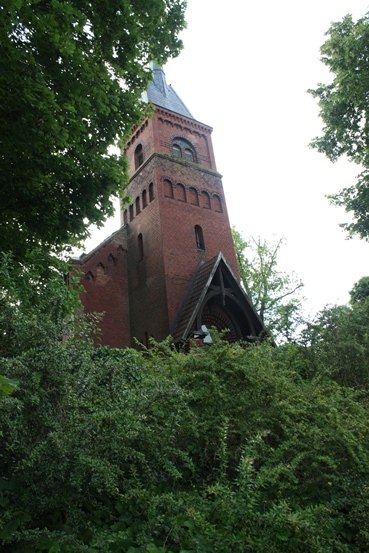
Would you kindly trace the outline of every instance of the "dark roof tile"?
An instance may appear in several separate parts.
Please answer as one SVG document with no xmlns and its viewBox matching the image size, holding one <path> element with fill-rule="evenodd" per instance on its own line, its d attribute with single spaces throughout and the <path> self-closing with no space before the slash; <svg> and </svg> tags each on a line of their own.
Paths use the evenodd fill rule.
<svg viewBox="0 0 369 553">
<path fill-rule="evenodd" d="M 162 68 L 154 64 L 153 69 L 153 79 L 150 84 L 147 91 L 148 100 L 154 104 L 192 119 L 194 118 L 186 106 L 174 90 L 171 85 L 167 85 L 164 72 Z"/>
</svg>

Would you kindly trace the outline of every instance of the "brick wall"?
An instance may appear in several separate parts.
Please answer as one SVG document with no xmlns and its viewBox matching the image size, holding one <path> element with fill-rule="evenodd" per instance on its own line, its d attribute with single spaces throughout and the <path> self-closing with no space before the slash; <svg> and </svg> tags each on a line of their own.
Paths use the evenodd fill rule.
<svg viewBox="0 0 369 553">
<path fill-rule="evenodd" d="M 198 122 L 157 107 L 151 119 L 145 121 L 135 129 L 126 150 L 131 180 L 128 189 L 132 202 L 131 206 L 123 206 L 122 219 L 125 225 L 89 254 L 81 258 L 79 265 L 84 275 L 82 280 L 85 291 L 82 298 L 86 311 L 104 313 L 101 325 L 102 343 L 117 347 L 134 345 L 136 339 L 145 344 L 150 335 L 159 340 L 167 336 L 186 293 L 192 276 L 200 261 L 206 261 L 216 256 L 221 251 L 237 277 L 238 271 L 221 179 L 217 172 L 211 140 L 211 128 Z M 196 154 L 196 163 L 183 159 L 172 158 L 172 144 L 175 137 L 184 138 L 192 145 Z M 143 149 L 143 164 L 135 168 L 135 148 L 141 144 Z M 201 226 L 205 248 L 199 248 L 195 236 L 195 225 Z"/>
<path fill-rule="evenodd" d="M 101 343 L 114 347 L 124 347 L 130 343 L 129 311 L 129 302 L 128 285 L 126 232 L 124 227 L 106 240 L 97 248 L 87 255 L 82 256 L 76 268 L 81 270 L 82 274 L 81 282 L 85 290 L 81 297 L 86 313 L 102 313 L 102 320 L 100 325 L 101 331 Z"/>
<path fill-rule="evenodd" d="M 216 171 L 211 139 L 211 128 L 173 113 L 158 108 L 153 117 L 136 130 L 126 152 L 130 165 L 131 179 L 128 190 L 134 204 L 126 209 L 128 224 L 128 261 L 131 325 L 131 334 L 144 342 L 147 334 L 159 339 L 166 337 L 185 295 L 193 273 L 201 260 L 208 260 L 222 252 L 236 275 L 238 271 L 221 179 Z M 174 137 L 183 137 L 191 143 L 196 151 L 197 163 L 171 157 L 171 144 Z M 144 152 L 144 163 L 136 170 L 134 164 L 134 152 L 138 144 L 142 144 Z M 194 226 L 201 225 L 205 243 L 205 250 L 197 248 Z M 143 207 L 143 193 L 148 198 L 150 182 L 155 192 L 155 199 Z M 139 259 L 139 234 L 143 239 L 144 253 L 143 260 Z M 130 211 L 134 218 L 130 220 Z M 139 208 L 137 212 L 136 198 Z"/>
</svg>

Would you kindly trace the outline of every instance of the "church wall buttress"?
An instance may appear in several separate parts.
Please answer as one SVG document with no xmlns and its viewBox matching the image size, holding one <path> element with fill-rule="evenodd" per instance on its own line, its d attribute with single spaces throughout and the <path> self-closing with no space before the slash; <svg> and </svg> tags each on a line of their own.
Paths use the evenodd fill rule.
<svg viewBox="0 0 369 553">
<path fill-rule="evenodd" d="M 130 184 L 129 191 L 133 198 L 138 197 L 142 200 L 143 192 L 146 191 L 147 204 L 145 208 L 141 202 L 139 213 L 135 209 L 133 220 L 127 224 L 128 240 L 128 265 L 131 331 L 132 336 L 145 344 L 148 336 L 152 336 L 156 339 L 164 339 L 168 334 L 168 318 L 162 244 L 162 231 L 160 221 L 156 171 L 155 164 L 152 159 L 135 177 Z"/>
</svg>

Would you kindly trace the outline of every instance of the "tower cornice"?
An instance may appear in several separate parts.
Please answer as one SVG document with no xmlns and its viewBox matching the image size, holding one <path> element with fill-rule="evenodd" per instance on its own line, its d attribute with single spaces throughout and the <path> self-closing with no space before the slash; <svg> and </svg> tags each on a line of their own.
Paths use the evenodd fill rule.
<svg viewBox="0 0 369 553">
<path fill-rule="evenodd" d="M 198 121 L 194 119 L 185 117 L 182 115 L 172 111 L 156 106 L 155 113 L 159 118 L 163 119 L 165 116 L 171 120 L 186 126 L 189 129 L 193 128 L 199 131 L 206 132 L 204 133 L 211 134 L 214 128 Z"/>
<path fill-rule="evenodd" d="M 137 176 L 154 158 L 158 158 L 166 160 L 177 165 L 180 165 L 184 167 L 189 167 L 200 172 L 205 173 L 218 178 L 222 180 L 222 176 L 218 171 L 214 171 L 196 163 L 194 163 L 184 159 L 175 159 L 170 155 L 159 152 L 154 152 L 142 163 L 129 180 L 128 187 L 130 184 Z"/>
</svg>

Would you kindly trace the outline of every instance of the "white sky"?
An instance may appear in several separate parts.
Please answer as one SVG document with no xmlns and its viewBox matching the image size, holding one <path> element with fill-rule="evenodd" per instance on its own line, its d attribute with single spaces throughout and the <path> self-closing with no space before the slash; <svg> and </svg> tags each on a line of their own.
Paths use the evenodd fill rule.
<svg viewBox="0 0 369 553">
<path fill-rule="evenodd" d="M 320 132 L 321 126 L 316 101 L 305 91 L 329 79 L 329 74 L 319 59 L 319 49 L 331 22 L 340 20 L 347 12 L 358 18 L 369 10 L 369 0 L 313 0 L 303 2 L 294 0 L 269 0 L 249 2 L 241 0 L 228 0 L 226 5 L 219 0 L 188 0 L 187 28 L 182 35 L 184 49 L 178 58 L 169 62 L 165 68 L 167 82 L 172 85 L 197 120 L 214 127 L 213 142 L 218 170 L 222 175 L 230 220 L 246 237 L 252 235 L 270 239 L 284 236 L 287 240 L 280 257 L 280 268 L 289 271 L 295 271 L 304 283 L 308 310 L 315 312 L 326 304 L 347 302 L 349 289 L 360 277 L 369 274 L 369 244 L 358 239 L 348 240 L 338 224 L 349 219 L 344 211 L 330 205 L 325 196 L 351 184 L 359 168 L 344 161 L 333 164 L 321 154 L 308 148 L 308 143 Z M 86 246 L 87 251 L 120 225 L 117 217 L 105 230 L 95 233 Z"/>
</svg>

